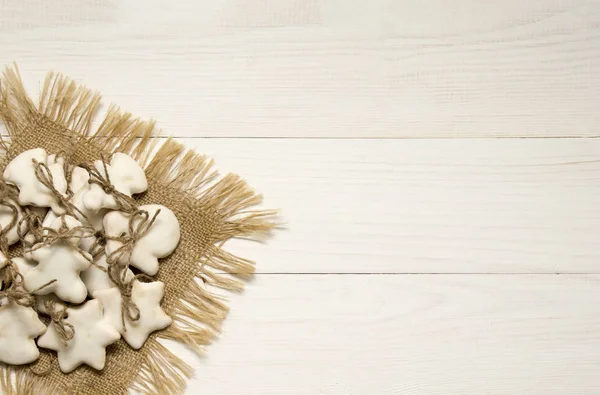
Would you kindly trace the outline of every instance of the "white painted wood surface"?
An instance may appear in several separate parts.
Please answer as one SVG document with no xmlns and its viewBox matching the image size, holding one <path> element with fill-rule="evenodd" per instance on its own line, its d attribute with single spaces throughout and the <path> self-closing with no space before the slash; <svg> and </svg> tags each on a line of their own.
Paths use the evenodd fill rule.
<svg viewBox="0 0 600 395">
<path fill-rule="evenodd" d="M 600 2 L 591 0 L 450 0 L 216 0 L 210 1 L 110 0 L 0 0 L 0 63 L 18 61 L 22 68 L 41 78 L 49 68 L 59 70 L 101 89 L 105 97 L 144 117 L 155 117 L 176 136 L 275 137 L 366 137 L 599 136 L 597 104 L 600 98 Z"/>
<path fill-rule="evenodd" d="M 280 232 L 268 246 L 247 243 L 235 243 L 235 251 L 259 261 L 258 272 L 270 273 L 600 273 L 600 139 L 469 139 L 403 140 L 268 139 L 184 139 L 185 144 L 213 156 L 224 171 L 240 171 L 256 189 L 265 194 L 267 207 L 281 207 L 287 230 Z"/>
<path fill-rule="evenodd" d="M 189 394 L 313 394 L 334 395 L 390 394 L 447 395 L 495 394 L 597 395 L 600 358 L 600 316 L 598 312 L 600 280 L 598 276 L 546 275 L 268 275 L 257 275 L 244 294 L 234 298 L 231 313 L 220 342 L 211 347 L 204 359 L 199 360 L 188 354 L 197 369 L 196 378 Z"/>
<path fill-rule="evenodd" d="M 176 346 L 172 347 L 198 369 L 188 394 L 268 394 L 551 395 L 600 393 L 600 247 L 600 131 L 600 0 L 501 1 L 291 0 L 140 1 L 76 0 L 0 0 L 0 64 L 17 61 L 30 91 L 35 93 L 46 71 L 59 70 L 103 92 L 106 102 L 115 102 L 139 116 L 157 118 L 160 126 L 192 147 L 215 157 L 219 168 L 240 173 L 265 195 L 268 207 L 281 207 L 286 226 L 267 246 L 232 242 L 232 250 L 259 261 L 258 273 L 243 294 L 234 296 L 221 339 L 201 359 Z"/>
</svg>

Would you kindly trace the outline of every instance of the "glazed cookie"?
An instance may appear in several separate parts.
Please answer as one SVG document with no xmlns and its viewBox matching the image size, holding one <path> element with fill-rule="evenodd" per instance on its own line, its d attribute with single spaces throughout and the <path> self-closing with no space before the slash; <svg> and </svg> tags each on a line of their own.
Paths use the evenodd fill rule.
<svg viewBox="0 0 600 395">
<path fill-rule="evenodd" d="M 159 209 L 160 211 L 148 232 L 137 240 L 133 248 L 131 255 L 130 264 L 147 274 L 153 276 L 158 272 L 159 264 L 158 259 L 168 256 L 174 251 L 178 244 L 180 239 L 180 231 L 179 222 L 173 212 L 165 206 L 159 205 L 144 205 L 139 207 L 139 210 L 146 211 L 150 220 Z M 130 215 L 125 212 L 114 211 L 107 214 L 104 218 L 104 226 L 105 232 L 108 237 L 118 237 L 122 235 L 129 235 L 129 221 Z M 118 249 L 122 246 L 122 242 L 117 240 L 107 240 L 106 249 L 107 257 Z M 133 221 L 134 229 L 139 225 L 143 218 L 142 216 L 138 216 Z M 129 257 L 123 255 L 120 260 L 125 263 Z"/>
<path fill-rule="evenodd" d="M 41 246 L 35 245 L 26 257 L 36 261 L 40 264 L 24 275 L 24 285 L 26 289 L 38 295 L 46 295 L 53 292 L 62 300 L 72 303 L 82 303 L 87 295 L 87 290 L 80 277 L 81 272 L 89 268 L 92 257 L 89 253 L 76 249 L 80 239 L 76 236 L 66 240 L 62 240 L 50 245 Z M 65 216 L 65 222 L 70 230 L 81 225 L 81 222 L 70 216 Z M 57 218 L 51 226 L 57 229 L 62 225 L 62 218 Z M 39 288 L 49 283 L 50 284 L 40 289 Z"/>
<path fill-rule="evenodd" d="M 117 287 L 110 278 L 108 274 L 105 270 L 109 268 L 104 254 L 95 262 L 95 265 L 91 265 L 88 269 L 81 273 L 81 278 L 87 288 L 89 296 L 92 296 L 94 292 Z M 131 270 L 127 269 L 127 274 L 125 280 L 127 283 L 133 279 L 134 275 Z"/>
<path fill-rule="evenodd" d="M 121 334 L 123 338 L 132 348 L 137 349 L 141 348 L 149 336 L 152 332 L 166 328 L 171 324 L 172 320 L 160 307 L 160 303 L 164 295 L 164 283 L 158 282 L 144 283 L 134 280 L 131 293 L 131 300 L 138 308 L 140 313 L 139 320 L 133 321 L 125 318 L 125 328 L 123 327 L 121 311 L 122 307 L 122 297 L 118 289 L 114 288 L 95 292 L 93 297 L 101 301 L 104 307 L 104 314 L 105 320 Z"/>
<path fill-rule="evenodd" d="M 34 161 L 45 164 L 47 161 L 47 155 L 45 150 L 38 148 L 25 151 L 14 158 L 6 167 L 3 175 L 6 182 L 15 185 L 19 188 L 19 195 L 18 200 L 21 205 L 32 205 L 40 207 L 49 207 L 58 214 L 64 213 L 64 208 L 62 208 L 54 194 L 36 178 Z M 56 162 L 47 166 L 53 178 L 53 184 L 55 189 L 61 194 L 65 194 L 67 187 L 67 183 L 62 164 Z"/>
<path fill-rule="evenodd" d="M 25 307 L 4 298 L 0 300 L 0 362 L 15 365 L 21 365 L 30 363 L 39 358 L 39 351 L 35 343 L 34 338 L 38 337 L 46 331 L 46 327 L 39 319 L 34 309 L 30 307 Z"/>
<path fill-rule="evenodd" d="M 113 187 L 119 192 L 130 197 L 134 194 L 143 192 L 147 190 L 148 186 L 144 170 L 140 166 L 134 159 L 127 155 L 122 153 L 115 153 L 112 157 L 110 164 L 106 164 L 107 175 L 105 171 L 103 162 L 99 160 L 93 163 L 95 168 L 105 179 L 108 176 Z M 108 194 L 101 186 L 95 183 L 91 183 L 89 189 L 83 194 L 83 204 L 90 210 L 97 211 L 103 208 L 110 209 L 118 209 L 119 205 L 112 194 Z"/>
<path fill-rule="evenodd" d="M 49 294 L 45 295 L 35 295 L 36 303 L 36 308 L 38 312 L 49 316 L 49 312 L 46 306 L 46 302 L 52 302 L 55 306 L 54 310 L 58 310 L 64 306 L 64 303 L 53 294 Z M 21 257 L 16 257 L 11 260 L 17 267 L 18 271 L 23 275 L 36 267 L 37 263 L 33 260 L 28 259 Z"/>
<path fill-rule="evenodd" d="M 59 366 L 62 372 L 69 373 L 82 364 L 86 364 L 97 370 L 102 370 L 105 365 L 107 346 L 119 340 L 120 336 L 117 331 L 103 320 L 101 303 L 97 300 L 92 300 L 79 307 L 74 307 L 66 309 L 67 317 L 65 321 L 74 327 L 74 337 L 65 344 L 61 339 L 54 323 L 49 324 L 48 331 L 37 341 L 40 347 L 57 351 Z"/>
</svg>

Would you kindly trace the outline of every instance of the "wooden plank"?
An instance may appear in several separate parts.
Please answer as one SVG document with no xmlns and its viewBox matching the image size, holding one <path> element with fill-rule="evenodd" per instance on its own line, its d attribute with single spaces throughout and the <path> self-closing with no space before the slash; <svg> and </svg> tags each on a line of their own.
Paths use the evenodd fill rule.
<svg viewBox="0 0 600 395">
<path fill-rule="evenodd" d="M 585 0 L 520 1 L 471 0 L 410 2 L 342 0 L 324 2 L 315 0 L 222 0 L 207 2 L 177 2 L 165 7 L 163 1 L 153 0 L 119 2 L 58 0 L 48 4 L 35 0 L 3 0 L 0 18 L 0 64 L 18 61 L 31 89 L 38 91 L 38 82 L 49 68 L 61 71 L 104 92 L 106 98 L 141 116 L 158 118 L 163 126 L 177 136 L 240 137 L 364 137 L 368 138 L 445 137 L 600 136 L 597 104 L 600 100 L 600 2 Z"/>
<path fill-rule="evenodd" d="M 302 395 L 307 394 L 343 395 L 366 394 L 457 395 L 472 394 L 519 395 L 595 395 L 600 393 L 600 381 L 597 370 L 600 363 L 600 317 L 597 306 L 600 302 L 600 280 L 599 276 L 539 275 L 258 275 L 243 295 L 233 299 L 231 313 L 219 342 L 209 347 L 206 356 L 201 359 L 178 347 L 172 347 L 198 370 L 188 389 L 189 394 L 237 395 L 270 394 Z"/>
<path fill-rule="evenodd" d="M 598 247 L 600 231 L 600 140 L 562 139 L 448 140 L 309 140 L 271 139 L 182 139 L 183 143 L 215 158 L 220 170 L 237 172 L 266 197 L 266 207 L 281 208 L 287 230 L 278 232 L 269 246 L 239 242 L 232 243 L 231 250 L 259 261 L 258 271 L 270 273 L 319 272 L 349 273 L 362 272 L 423 273 L 509 273 L 600 272 L 600 251 Z"/>
</svg>

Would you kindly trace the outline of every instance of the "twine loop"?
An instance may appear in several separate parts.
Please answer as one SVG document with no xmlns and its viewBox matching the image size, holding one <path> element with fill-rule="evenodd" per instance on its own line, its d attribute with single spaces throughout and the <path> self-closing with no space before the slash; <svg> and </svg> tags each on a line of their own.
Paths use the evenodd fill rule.
<svg viewBox="0 0 600 395">
<path fill-rule="evenodd" d="M 131 212 L 128 224 L 128 233 L 123 233 L 118 236 L 113 236 L 105 235 L 105 240 L 112 240 L 121 242 L 121 246 L 107 256 L 107 262 L 111 265 L 120 261 L 123 256 L 127 256 L 127 268 L 136 242 L 148 233 L 155 222 L 161 210 L 159 208 L 151 217 L 148 211 L 139 209 L 132 213 Z M 135 222 L 139 217 L 139 222 Z"/>
<path fill-rule="evenodd" d="M 132 322 L 140 320 L 140 311 L 138 307 L 132 300 L 132 292 L 133 284 L 136 280 L 153 281 L 152 277 L 142 273 L 134 276 L 131 281 L 127 281 L 127 271 L 130 265 L 131 255 L 136 242 L 147 234 L 155 222 L 160 212 L 160 208 L 151 217 L 148 211 L 142 210 L 137 210 L 130 215 L 128 226 L 129 233 L 123 233 L 118 236 L 111 236 L 105 235 L 105 239 L 118 241 L 122 243 L 120 247 L 107 256 L 107 262 L 109 266 L 108 273 L 110 278 L 119 290 L 122 298 L 121 307 L 121 317 L 123 330 L 126 331 L 126 318 Z M 122 264 L 121 259 L 123 256 L 127 256 L 127 261 Z"/>
<path fill-rule="evenodd" d="M 12 285 L 6 289 L 0 292 L 0 307 L 3 306 L 3 300 L 6 299 L 10 303 L 14 303 L 24 307 L 33 307 L 35 304 L 35 297 L 24 289 L 21 281 L 17 282 L 12 282 Z M 16 274 L 20 275 L 19 273 Z"/>
<path fill-rule="evenodd" d="M 132 299 L 132 290 L 135 281 L 153 281 L 152 277 L 142 273 L 136 275 L 129 281 L 127 281 L 127 265 L 119 264 L 115 264 L 109 267 L 108 272 L 110 278 L 117 287 L 121 295 L 121 318 L 123 331 L 126 331 L 126 318 L 131 322 L 139 321 L 140 317 L 140 312 L 139 308 Z"/>
<path fill-rule="evenodd" d="M 11 191 L 11 190 L 7 184 L 3 182 L 0 182 L 0 204 L 4 206 L 9 208 L 11 212 L 11 219 L 9 223 L 4 226 L 0 225 L 0 251 L 5 255 L 6 259 L 9 259 L 8 254 L 8 243 L 7 234 L 13 227 L 17 225 L 19 212 L 16 205 L 8 201 L 8 199 L 13 197 Z"/>
<path fill-rule="evenodd" d="M 48 165 L 44 163 L 39 162 L 35 159 L 31 159 L 34 165 L 34 171 L 35 175 L 39 182 L 43 184 L 54 196 L 61 207 L 63 207 L 68 214 L 74 216 L 73 206 L 68 200 L 67 196 L 63 195 L 60 191 L 58 191 L 54 185 L 54 179 L 50 169 Z"/>
<path fill-rule="evenodd" d="M 28 249 L 28 252 L 32 252 L 40 249 L 44 247 L 49 246 L 61 241 L 67 241 L 72 238 L 82 239 L 83 238 L 92 237 L 95 231 L 92 227 L 83 225 L 69 228 L 66 222 L 65 216 L 61 216 L 61 226 L 57 229 L 42 226 L 41 231 L 42 234 L 39 242 Z M 68 241 L 67 243 L 83 256 L 88 262 L 93 263 L 93 259 L 90 259 L 88 255 L 77 245 L 73 246 Z"/>
<path fill-rule="evenodd" d="M 68 342 L 73 339 L 75 333 L 75 329 L 73 325 L 66 321 L 67 315 L 66 311 L 68 307 L 63 306 L 59 309 L 55 309 L 56 302 L 49 300 L 45 300 L 43 304 L 47 311 L 54 325 L 58 335 L 64 345 L 66 346 Z"/>
<path fill-rule="evenodd" d="M 6 298 L 10 304 L 12 302 L 25 307 L 34 307 L 36 303 L 34 294 L 56 282 L 56 279 L 52 280 L 29 292 L 23 287 L 23 277 L 21 273 L 19 273 L 15 267 L 10 267 L 13 269 L 7 273 L 13 276 L 12 279 L 9 279 L 10 285 L 4 290 L 0 292 L 0 308 L 2 305 L 2 299 Z M 10 265 L 14 265 L 12 261 Z"/>
<path fill-rule="evenodd" d="M 104 155 L 101 155 L 101 161 L 103 168 L 103 172 L 98 170 L 95 166 L 87 164 L 80 165 L 90 173 L 89 183 L 99 185 L 105 193 L 112 196 L 115 200 L 118 210 L 130 213 L 137 211 L 137 204 L 133 198 L 121 192 L 112 184 L 108 168 L 108 163 Z"/>
<path fill-rule="evenodd" d="M 23 242 L 24 246 L 29 247 L 43 238 L 43 218 L 39 214 L 28 207 L 23 207 L 24 213 L 22 219 L 18 222 L 17 232 L 19 239 Z M 25 237 L 28 231 L 34 238 L 34 243 L 28 242 Z"/>
</svg>

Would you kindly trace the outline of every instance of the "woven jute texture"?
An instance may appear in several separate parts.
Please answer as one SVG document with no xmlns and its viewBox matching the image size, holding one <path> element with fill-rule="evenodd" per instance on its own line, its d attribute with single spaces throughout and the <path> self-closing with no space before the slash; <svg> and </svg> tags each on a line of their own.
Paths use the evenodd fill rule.
<svg viewBox="0 0 600 395">
<path fill-rule="evenodd" d="M 159 139 L 153 122 L 140 120 L 114 107 L 110 107 L 98 130 L 91 131 L 91 123 L 100 103 L 99 95 L 59 74 L 49 74 L 43 86 L 38 106 L 34 104 L 25 91 L 16 66 L 6 69 L 0 80 L 0 115 L 10 136 L 0 143 L 3 151 L 0 163 L 1 171 L 13 157 L 26 150 L 41 147 L 50 153 L 61 153 L 73 164 L 89 163 L 115 152 L 123 152 L 135 158 L 145 169 L 149 186 L 148 191 L 137 198 L 140 204 L 161 204 L 170 208 L 176 215 L 181 225 L 181 241 L 175 252 L 161 261 L 157 280 L 165 283 L 164 311 L 173 318 L 173 324 L 165 330 L 154 333 L 140 350 L 133 350 L 122 340 L 107 348 L 106 368 L 99 372 L 84 365 L 69 375 L 59 371 L 55 352 L 43 350 L 40 359 L 30 366 L 14 367 L 0 365 L 0 391 L 9 394 L 125 394 L 132 390 L 145 394 L 179 394 L 185 391 L 186 381 L 193 373 L 192 368 L 168 350 L 159 340 L 168 339 L 183 343 L 200 352 L 214 337 L 227 313 L 225 302 L 207 290 L 207 285 L 233 290 L 241 290 L 243 277 L 253 273 L 254 263 L 226 252 L 223 248 L 227 240 L 236 237 L 255 239 L 264 239 L 273 227 L 274 212 L 254 209 L 262 200 L 240 177 L 230 174 L 222 176 L 213 171 L 211 160 L 170 139 Z M 20 253 L 18 245 L 12 253 Z"/>
</svg>

